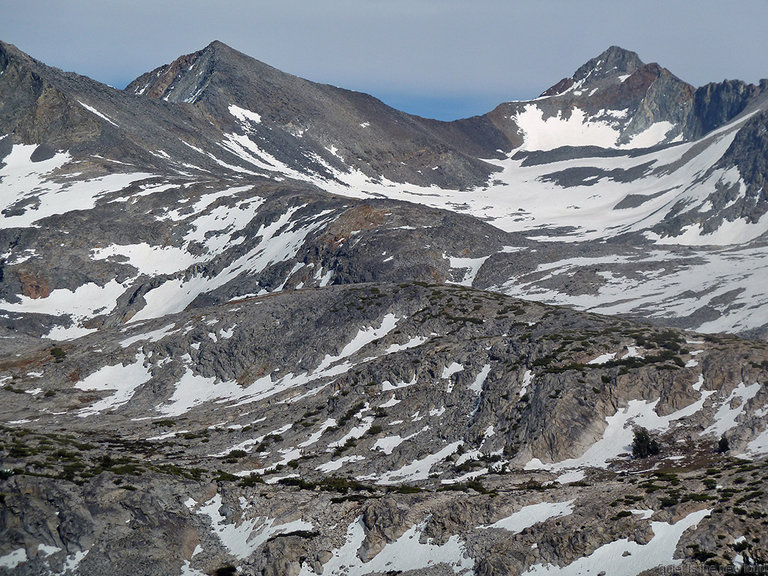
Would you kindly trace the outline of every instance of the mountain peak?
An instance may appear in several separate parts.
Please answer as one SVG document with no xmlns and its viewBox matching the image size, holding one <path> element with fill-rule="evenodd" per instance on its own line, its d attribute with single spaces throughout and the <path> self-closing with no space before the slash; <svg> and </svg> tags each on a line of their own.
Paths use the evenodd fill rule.
<svg viewBox="0 0 768 576">
<path fill-rule="evenodd" d="M 573 77 L 574 81 L 578 82 L 582 80 L 592 82 L 601 80 L 610 77 L 631 74 L 645 65 L 636 53 L 617 46 L 611 46 L 598 56 L 589 60 L 577 70 Z"/>
<path fill-rule="evenodd" d="M 575 71 L 572 77 L 564 78 L 543 92 L 540 96 L 551 96 L 561 94 L 577 84 L 582 87 L 592 86 L 633 74 L 645 65 L 636 53 L 617 46 L 613 45 L 597 56 L 589 60 Z"/>
<path fill-rule="evenodd" d="M 197 53 L 202 54 L 213 54 L 219 56 L 235 56 L 246 57 L 248 56 L 238 51 L 220 40 L 214 40 L 204 48 Z"/>
<path fill-rule="evenodd" d="M 0 55 L 7 55 L 12 54 L 17 55 L 21 53 L 17 47 L 12 44 L 7 43 L 1 40 L 0 41 Z"/>
<path fill-rule="evenodd" d="M 193 53 L 184 55 L 169 63 L 141 76 L 129 84 L 125 90 L 131 93 L 174 102 L 196 102 L 210 82 L 212 77 L 216 73 L 225 77 L 223 84 L 238 83 L 241 76 L 249 74 L 258 76 L 273 75 L 285 75 L 272 67 L 237 50 L 218 40 L 214 40 L 204 48 Z"/>
<path fill-rule="evenodd" d="M 19 62 L 23 62 L 27 64 L 35 62 L 39 64 L 36 60 L 29 56 L 12 44 L 7 43 L 0 40 L 0 69 L 4 69 L 12 61 Z"/>
</svg>

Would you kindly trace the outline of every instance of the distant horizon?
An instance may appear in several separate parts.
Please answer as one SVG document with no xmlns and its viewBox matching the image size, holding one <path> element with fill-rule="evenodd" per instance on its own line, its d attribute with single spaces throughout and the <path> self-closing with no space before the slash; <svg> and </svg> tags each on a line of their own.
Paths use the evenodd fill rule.
<svg viewBox="0 0 768 576">
<path fill-rule="evenodd" d="M 120 89 L 140 75 L 204 47 L 216 39 L 271 66 L 306 79 L 367 93 L 398 109 L 424 117 L 449 120 L 484 114 L 506 101 L 532 99 L 613 44 L 635 52 L 646 63 L 656 62 L 696 87 L 728 78 L 754 83 L 768 75 L 762 56 L 768 51 L 768 36 L 762 32 L 762 23 L 768 20 L 768 2 L 738 1 L 737 6 L 705 1 L 681 0 L 671 5 L 657 0 L 626 7 L 602 0 L 586 0 L 576 6 L 555 1 L 479 0 L 471 6 L 457 0 L 389 0 L 385 3 L 369 0 L 329 0 L 321 5 L 311 0 L 290 0 L 277 4 L 263 0 L 232 0 L 223 7 L 197 0 L 158 2 L 111 3 L 95 6 L 85 0 L 62 3 L 52 0 L 29 1 L 1 0 L 0 38 L 48 65 L 75 72 Z"/>
</svg>

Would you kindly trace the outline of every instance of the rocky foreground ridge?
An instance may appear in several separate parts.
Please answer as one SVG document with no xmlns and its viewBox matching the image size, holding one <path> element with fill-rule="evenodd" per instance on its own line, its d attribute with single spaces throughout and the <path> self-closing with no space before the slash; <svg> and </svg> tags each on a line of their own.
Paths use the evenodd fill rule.
<svg viewBox="0 0 768 576">
<path fill-rule="evenodd" d="M 766 335 L 766 86 L 730 81 L 695 89 L 659 66 L 613 46 L 533 101 L 504 103 L 488 115 L 447 123 L 409 116 L 365 95 L 294 78 L 218 43 L 143 75 L 122 91 L 47 66 L 0 42 L 0 566 L 0 574 L 346 575 L 362 574 L 634 574 L 707 569 L 745 571 L 765 566 L 768 347 Z"/>
<path fill-rule="evenodd" d="M 621 574 L 675 564 L 731 566 L 766 557 L 764 452 L 768 449 L 763 414 L 767 408 L 768 347 L 727 337 L 704 337 L 550 307 L 464 287 L 405 283 L 329 287 L 240 300 L 110 329 L 50 348 L 42 343 L 3 362 L 3 525 L 6 544 L 2 560 L 18 574 L 59 573 L 225 574 L 229 565 L 246 574 L 449 574 L 517 574 L 600 565 L 610 557 Z M 661 446 L 658 456 L 632 459 L 633 428 L 646 427 Z M 726 436 L 730 451 L 718 452 L 719 440 Z"/>
</svg>

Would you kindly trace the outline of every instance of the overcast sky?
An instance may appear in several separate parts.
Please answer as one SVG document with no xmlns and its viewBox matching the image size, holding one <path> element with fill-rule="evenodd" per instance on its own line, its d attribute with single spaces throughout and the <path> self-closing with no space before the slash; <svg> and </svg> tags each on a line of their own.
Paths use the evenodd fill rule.
<svg viewBox="0 0 768 576">
<path fill-rule="evenodd" d="M 446 119 L 485 113 L 502 101 L 532 98 L 611 45 L 618 45 L 637 52 L 644 62 L 658 62 L 695 86 L 734 77 L 751 82 L 768 76 L 768 33 L 768 0 L 667 0 L 663 1 L 537 0 L 169 0 L 0 0 L 0 40 L 9 42 L 47 64 L 86 75 L 119 88 L 140 74 L 201 48 L 216 39 L 284 71 L 311 79 L 373 94 L 389 104 L 412 113 Z"/>
</svg>

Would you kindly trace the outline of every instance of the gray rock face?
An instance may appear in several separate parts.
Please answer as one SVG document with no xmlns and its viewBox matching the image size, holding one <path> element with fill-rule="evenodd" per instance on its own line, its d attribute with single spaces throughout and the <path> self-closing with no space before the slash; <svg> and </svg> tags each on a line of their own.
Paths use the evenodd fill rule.
<svg viewBox="0 0 768 576">
<path fill-rule="evenodd" d="M 726 80 L 720 83 L 711 83 L 696 90 L 694 97 L 693 115 L 695 119 L 688 131 L 692 137 L 701 136 L 723 125 L 742 112 L 751 104 L 764 97 L 768 87 L 768 80 L 762 80 L 758 86 L 749 84 L 736 80 Z"/>
<path fill-rule="evenodd" d="M 764 112 L 760 112 L 751 118 L 739 132 L 721 160 L 721 166 L 736 167 L 747 185 L 743 197 L 734 198 L 729 207 L 734 217 L 745 217 L 747 221 L 756 223 L 768 209 L 766 202 L 768 198 L 768 115 Z"/>
<path fill-rule="evenodd" d="M 644 64 L 635 53 L 614 46 L 587 62 L 575 72 L 573 76 L 562 80 L 544 92 L 539 100 L 533 102 L 541 109 L 544 118 L 561 116 L 566 119 L 576 110 L 583 112 L 591 122 L 606 123 L 613 126 L 619 132 L 617 144 L 628 144 L 634 136 L 642 133 L 658 122 L 669 122 L 669 129 L 657 143 L 674 141 L 679 138 L 686 129 L 693 105 L 694 88 L 657 64 Z M 502 124 L 531 103 L 504 103 L 490 114 L 496 123 Z"/>
<path fill-rule="evenodd" d="M 578 69 L 573 76 L 574 81 L 588 80 L 589 82 L 597 84 L 602 80 L 611 79 L 617 75 L 631 75 L 646 65 L 644 64 L 636 53 L 617 46 L 612 46 L 598 56 L 588 61 Z"/>
</svg>

